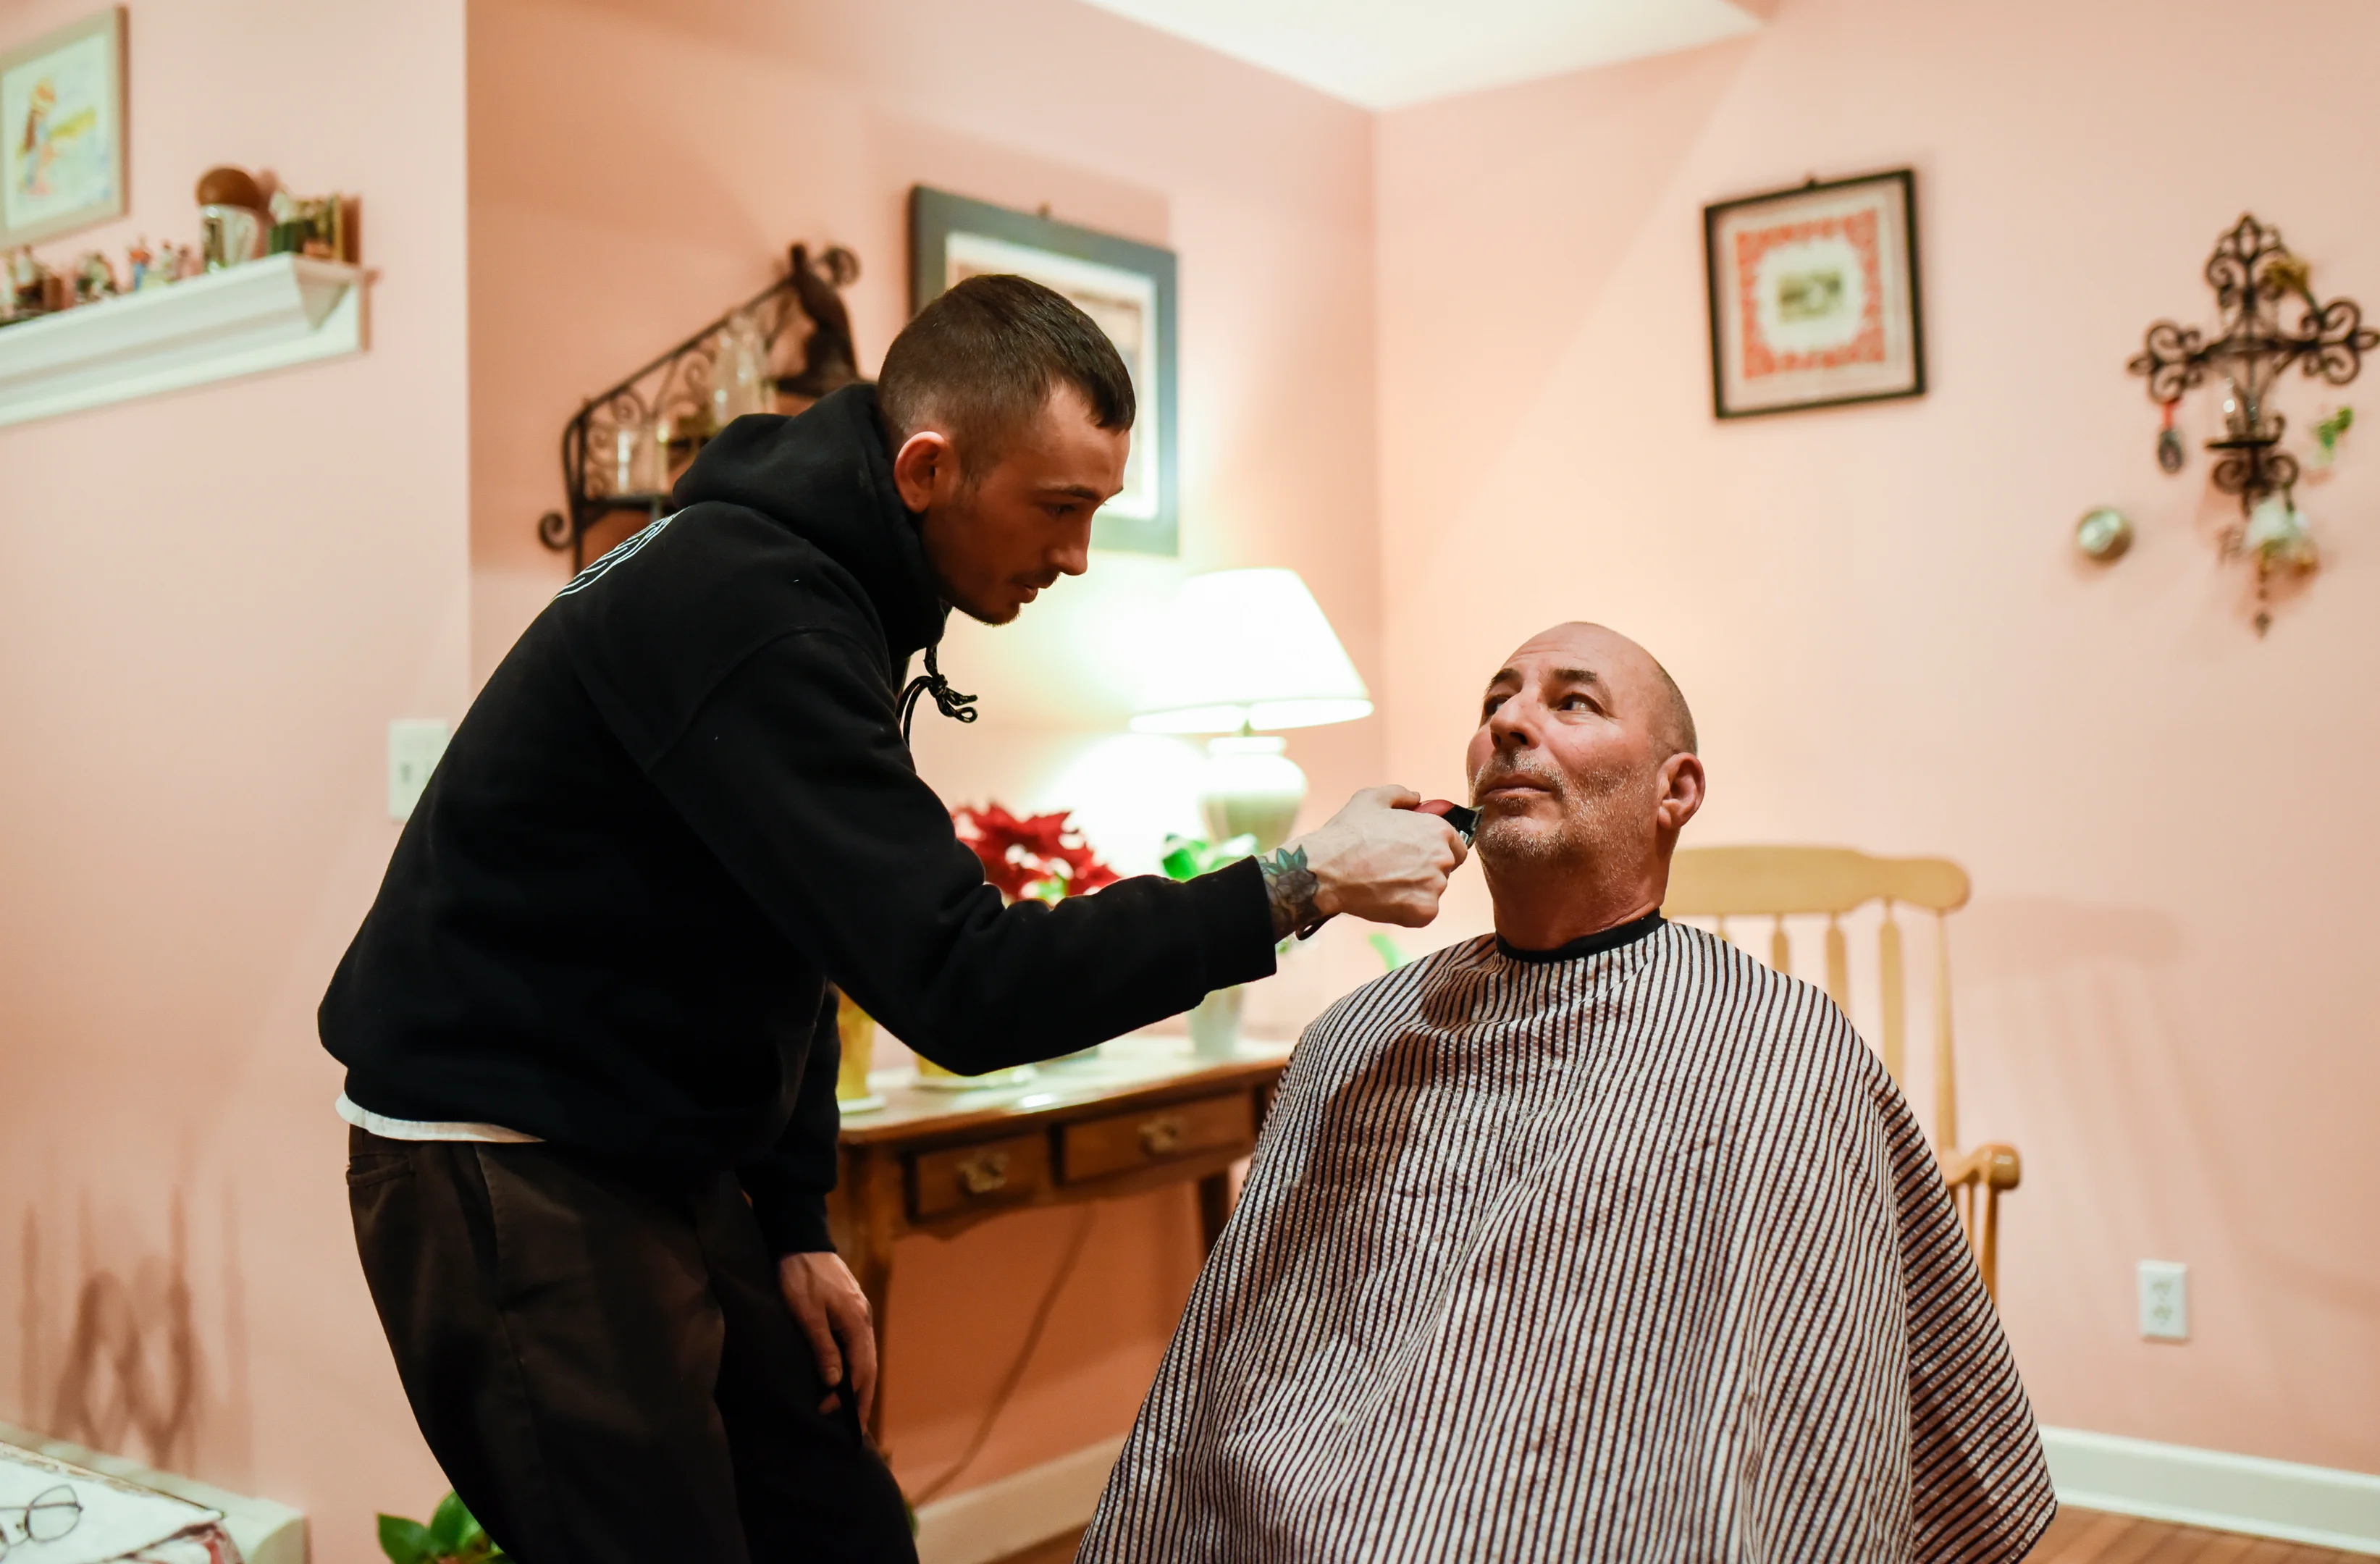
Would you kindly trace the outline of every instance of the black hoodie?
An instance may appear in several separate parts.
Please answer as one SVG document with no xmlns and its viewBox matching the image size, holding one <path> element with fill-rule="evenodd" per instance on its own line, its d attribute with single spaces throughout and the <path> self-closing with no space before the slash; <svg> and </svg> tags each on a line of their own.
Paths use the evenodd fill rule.
<svg viewBox="0 0 2380 1564">
<path fill-rule="evenodd" d="M 735 1169 L 780 1253 L 829 1248 L 823 1198 L 835 1181 L 837 1048 L 829 979 L 927 1058 L 966 1073 L 1065 1053 L 1192 1006 L 1207 992 L 1273 971 L 1269 905 L 1256 866 L 1247 862 L 1184 884 L 1141 877 L 1062 904 L 1005 907 L 912 762 L 895 717 L 906 661 L 940 637 L 947 615 L 914 523 L 895 491 L 872 388 L 837 392 L 798 418 L 741 418 L 706 448 L 674 492 L 674 512 L 582 572 L 532 623 L 472 705 L 401 835 L 378 898 L 333 978 L 318 1019 L 356 1104 L 394 1119 L 491 1122 L 568 1146 L 689 1171 Z"/>
</svg>

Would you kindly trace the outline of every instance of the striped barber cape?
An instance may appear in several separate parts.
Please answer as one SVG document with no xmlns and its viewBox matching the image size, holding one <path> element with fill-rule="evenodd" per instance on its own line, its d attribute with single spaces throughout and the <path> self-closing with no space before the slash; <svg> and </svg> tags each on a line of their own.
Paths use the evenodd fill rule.
<svg viewBox="0 0 2380 1564">
<path fill-rule="evenodd" d="M 1542 957 L 1479 939 L 1441 951 L 1350 994 L 1306 1030 L 1263 1134 L 1242 1201 L 1206 1267 L 1082 1546 L 1083 1564 L 1309 1564 L 1337 1560 L 1864 1561 L 2021 1559 L 2056 1509 L 2028 1401 L 1934 1158 L 1897 1086 L 1828 998 L 1701 931 L 1654 917 Z"/>
</svg>

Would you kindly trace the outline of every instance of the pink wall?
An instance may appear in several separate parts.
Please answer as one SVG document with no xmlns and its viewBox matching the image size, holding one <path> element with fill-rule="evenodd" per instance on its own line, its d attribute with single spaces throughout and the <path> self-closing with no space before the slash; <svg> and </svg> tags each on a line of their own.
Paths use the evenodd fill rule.
<svg viewBox="0 0 2380 1564">
<path fill-rule="evenodd" d="M 374 269 L 370 350 L 361 356 L 0 430 L 0 1188 L 9 1192 L 0 1275 L 0 1415 L 104 1443 L 312 1511 L 319 1558 L 349 1564 L 373 1558 L 371 1509 L 427 1507 L 443 1486 L 411 1428 L 355 1264 L 341 1177 L 345 1130 L 331 1112 L 340 1073 L 314 1041 L 313 1005 L 377 882 L 396 830 L 385 818 L 384 724 L 391 717 L 459 715 L 468 683 L 462 9 L 458 0 L 386 6 L 295 0 L 139 0 L 129 16 L 132 212 L 123 223 L 40 247 L 56 261 L 145 236 L 196 239 L 195 177 L 218 161 L 276 171 L 297 189 L 362 191 L 366 261 Z M 91 1382 L 91 1421 L 61 1415 L 62 1391 L 102 1353 L 73 1351 L 77 1300 L 103 1274 L 127 1285 L 148 1359 L 147 1434 L 122 1415 L 122 1385 L 102 1368 Z M 189 1297 L 196 1400 L 176 1418 L 164 1393 L 176 1282 Z M 0 3 L 0 38 L 13 43 L 91 11 L 89 0 Z"/>
<path fill-rule="evenodd" d="M 2379 445 L 2348 448 L 2335 477 L 2303 491 L 2331 564 L 2262 642 L 2248 629 L 2240 573 L 2214 564 L 2204 455 L 2168 479 L 2151 462 L 2155 417 L 2123 364 L 2154 318 L 2208 319 L 2203 257 L 2243 208 L 2281 225 L 2325 291 L 2380 300 L 2380 224 L 2361 196 L 2380 119 L 2361 97 L 2312 86 L 2242 94 L 2238 11 L 2199 0 L 1944 8 L 1873 0 L 1791 0 L 1750 41 L 1386 115 L 1378 133 L 1384 645 L 1390 769 L 1442 790 L 1454 784 L 1481 678 L 1511 645 L 1548 621 L 1591 615 L 1629 630 L 1667 661 L 1698 708 L 1714 794 L 1688 840 L 1837 842 L 1961 859 L 1978 890 L 1954 927 L 1968 1136 L 2017 1143 L 2027 1178 L 2009 1207 L 2004 1312 L 2045 1421 L 2380 1472 L 2380 1149 L 2368 1122 L 2380 1088 L 2367 953 L 2380 938 L 2368 874 L 2380 836 L 2367 801 L 2380 746 L 2362 711 L 2379 663 Z M 1918 169 L 1932 392 L 1921 401 L 1718 426 L 1710 415 L 1699 207 L 1709 200 L 1906 163 Z M 2258 11 L 2256 35 L 2342 61 L 2380 49 L 2380 18 L 2346 0 L 2287 0 Z M 2192 1263 L 2197 1339 L 2153 1348 L 2133 1334 L 2132 1263 L 2143 1256 Z M 2102 503 L 2132 514 L 2141 541 L 2112 572 L 2083 566 L 2070 543 L 2074 518 Z M 2322 398 L 2293 384 L 2283 406 L 2301 430 Z M 1475 882 L 1442 938 L 1483 926 Z"/>
<path fill-rule="evenodd" d="M 197 1400 L 155 1438 L 104 1418 L 107 1443 L 308 1508 L 330 1564 L 370 1559 L 370 1510 L 427 1506 L 440 1483 L 409 1424 L 353 1265 L 312 1007 L 395 840 L 381 806 L 384 721 L 454 715 L 562 573 L 528 528 L 557 500 L 552 447 L 577 398 L 763 280 L 791 238 L 848 243 L 869 267 L 852 301 L 868 361 L 903 318 L 901 193 L 920 179 L 1172 245 L 1184 272 L 1185 559 L 1172 566 L 1110 555 L 1011 632 L 958 631 L 949 664 L 990 712 L 977 729 L 927 724 L 922 764 L 951 797 L 1025 796 L 1123 711 L 1114 649 L 1183 569 L 1262 562 L 1303 570 L 1385 703 L 1385 719 L 1296 738 L 1322 804 L 1387 770 L 1449 793 L 1480 673 L 1538 624 L 1586 612 L 1640 633 L 1695 696 L 1718 790 L 1697 839 L 1837 841 L 1960 856 L 1979 886 L 1957 929 L 1970 1134 L 2015 1140 L 2029 1170 L 2010 1214 L 2006 1309 L 2043 1414 L 2053 1422 L 2380 1470 L 2380 1235 L 2370 1214 L 2373 1003 L 2353 980 L 2377 930 L 2349 879 L 2376 846 L 2355 801 L 2373 750 L 2351 704 L 2373 675 L 2372 452 L 2307 490 L 2332 565 L 2260 644 L 2206 545 L 2203 459 L 2174 481 L 2148 463 L 2154 418 L 2120 364 L 2154 316 L 2204 317 L 2199 259 L 2243 207 L 2282 224 L 2329 289 L 2372 297 L 2380 226 L 2347 204 L 2376 122 L 2350 99 L 2270 93 L 2233 119 L 2230 16 L 2199 1 L 1963 11 L 1796 0 L 1748 42 L 1375 119 L 1067 1 L 481 2 L 463 7 L 141 0 L 133 12 L 133 215 L 48 252 L 196 229 L 185 191 L 216 160 L 365 193 L 374 340 L 364 357 L 0 431 L 0 714 L 14 739 L 0 775 L 0 1186 L 17 1193 L 0 1299 L 0 1416 L 57 1426 L 78 1292 L 102 1273 L 122 1279 L 156 1352 L 177 1282 L 190 1295 Z M 1698 206 L 1715 197 L 1906 161 L 1920 169 L 1934 393 L 1918 403 L 1715 428 L 1707 416 Z M 1105 1207 L 1050 1340 L 971 1485 L 1120 1430 L 1142 1391 L 1192 1272 L 1187 1201 L 1153 1197 Z M 929 1483 L 965 1442 L 1076 1218 L 1050 1212 L 903 1252 L 891 1437 L 905 1479 Z M 2198 1340 L 2154 1350 L 2131 1336 L 2131 1263 L 2151 1255 L 2194 1265 Z M 2290 0 L 2266 25 L 2350 59 L 2380 41 L 2363 10 Z M 2143 539 L 2111 574 L 2071 559 L 2070 520 L 2100 502 L 2131 508 Z M 1347 932 L 1271 1002 L 1286 1021 L 1361 974 L 1361 947 Z M 69 0 L 0 0 L 0 38 L 27 37 L 88 8 Z M 1475 879 L 1435 939 L 1482 925 Z"/>
<path fill-rule="evenodd" d="M 920 767 L 949 799 L 1026 801 L 1093 737 L 1123 728 L 1132 694 L 1117 649 L 1186 569 L 1285 564 L 1304 573 L 1361 666 L 1378 667 L 1370 118 L 1354 108 L 1066 0 L 832 0 L 790 7 L 714 0 L 480 0 L 470 7 L 473 666 L 483 676 L 563 578 L 565 564 L 535 542 L 533 520 L 558 502 L 553 444 L 581 399 L 770 280 L 792 240 L 848 245 L 866 268 L 849 298 L 863 365 L 872 365 L 906 316 L 905 198 L 919 181 L 1173 247 L 1181 266 L 1184 559 L 1104 555 L 1009 629 L 955 628 L 942 666 L 984 703 L 979 725 L 920 722 Z M 1138 1405 L 1196 1269 L 1195 1225 L 1186 1194 L 1108 1206 L 1019 1398 L 961 1488 L 1123 1432 Z M 887 1443 L 912 1491 L 937 1479 L 967 1441 L 1077 1218 L 1054 1212 L 990 1224 L 955 1242 L 912 1241 L 897 1257 Z M 1318 803 L 1378 780 L 1378 722 L 1300 736 Z M 1336 977 L 1318 956 L 1271 1009 L 1309 1013 Z M 1352 933 L 1335 948 L 1357 976 L 1369 957 Z"/>
</svg>

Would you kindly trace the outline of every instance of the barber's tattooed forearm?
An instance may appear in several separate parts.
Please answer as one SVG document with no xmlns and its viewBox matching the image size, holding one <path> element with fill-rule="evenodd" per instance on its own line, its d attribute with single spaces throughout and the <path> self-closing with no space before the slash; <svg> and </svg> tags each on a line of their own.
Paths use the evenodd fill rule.
<svg viewBox="0 0 2380 1564">
<path fill-rule="evenodd" d="M 1305 851 L 1301 847 L 1283 847 L 1259 861 L 1271 905 L 1273 936 L 1278 940 L 1319 924 L 1325 916 L 1315 904 L 1319 882 L 1308 865 Z"/>
</svg>

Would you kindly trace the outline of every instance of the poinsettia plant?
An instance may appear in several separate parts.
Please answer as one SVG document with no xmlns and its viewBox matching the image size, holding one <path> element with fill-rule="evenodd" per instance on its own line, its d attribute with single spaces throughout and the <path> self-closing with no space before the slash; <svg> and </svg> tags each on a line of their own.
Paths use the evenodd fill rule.
<svg viewBox="0 0 2380 1564">
<path fill-rule="evenodd" d="M 961 806 L 951 813 L 959 838 L 976 853 L 990 883 L 1010 902 L 1030 898 L 1052 903 L 1111 884 L 1120 877 L 1101 861 L 1072 824 L 1070 811 L 1019 817 L 993 802 L 981 806 Z"/>
<path fill-rule="evenodd" d="M 393 1564 L 507 1564 L 507 1556 L 493 1543 L 456 1494 L 450 1491 L 438 1506 L 429 1524 L 383 1513 L 377 1516 L 380 1547 Z"/>
</svg>

